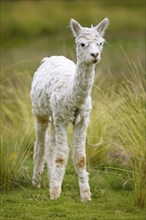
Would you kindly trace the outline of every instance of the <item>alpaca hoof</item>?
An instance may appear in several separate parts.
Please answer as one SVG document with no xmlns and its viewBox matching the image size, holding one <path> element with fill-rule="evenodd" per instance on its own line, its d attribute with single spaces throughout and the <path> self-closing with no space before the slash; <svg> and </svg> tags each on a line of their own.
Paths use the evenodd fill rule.
<svg viewBox="0 0 146 220">
<path fill-rule="evenodd" d="M 84 202 L 91 201 L 91 194 L 90 189 L 87 189 L 81 192 L 81 201 Z"/>
<path fill-rule="evenodd" d="M 40 180 L 37 179 L 37 181 L 34 177 L 32 180 L 32 185 L 38 188 L 40 188 Z"/>
<path fill-rule="evenodd" d="M 61 188 L 59 187 L 52 187 L 54 188 L 50 189 L 50 198 L 51 200 L 55 200 L 59 198 L 61 193 Z"/>
<path fill-rule="evenodd" d="M 32 180 L 32 185 L 37 188 L 40 188 L 40 183 L 39 183 L 34 180 Z"/>
</svg>

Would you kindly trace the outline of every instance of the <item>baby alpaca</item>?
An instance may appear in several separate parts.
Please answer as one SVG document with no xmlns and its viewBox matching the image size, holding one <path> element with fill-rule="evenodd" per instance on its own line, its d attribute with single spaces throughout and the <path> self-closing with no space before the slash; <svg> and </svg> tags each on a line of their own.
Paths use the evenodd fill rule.
<svg viewBox="0 0 146 220">
<path fill-rule="evenodd" d="M 86 170 L 86 152 L 85 147 L 86 133 L 89 121 L 89 115 L 92 107 L 91 102 L 91 90 L 94 82 L 95 66 L 100 60 L 104 42 L 104 32 L 108 25 L 108 20 L 107 17 L 96 26 L 91 26 L 91 28 L 83 27 L 75 20 L 71 18 L 70 27 L 75 38 L 76 46 L 77 61 L 76 64 L 72 61 L 63 56 L 53 56 L 43 59 L 41 64 L 35 73 L 32 83 L 31 91 L 32 109 L 35 120 L 36 140 L 34 147 L 34 168 L 32 181 L 33 185 L 40 186 L 41 176 L 46 161 L 48 168 L 48 172 L 50 192 L 50 199 L 56 199 L 60 196 L 61 192 L 62 183 L 68 159 L 68 153 L 69 153 L 67 141 L 67 126 L 70 121 L 73 125 L 73 140 L 72 153 L 75 169 L 78 175 L 78 178 L 80 190 L 80 196 L 82 201 L 87 201 L 91 200 L 90 186 L 88 180 L 88 173 Z M 50 134 L 48 137 L 48 125 L 50 125 Z"/>
</svg>

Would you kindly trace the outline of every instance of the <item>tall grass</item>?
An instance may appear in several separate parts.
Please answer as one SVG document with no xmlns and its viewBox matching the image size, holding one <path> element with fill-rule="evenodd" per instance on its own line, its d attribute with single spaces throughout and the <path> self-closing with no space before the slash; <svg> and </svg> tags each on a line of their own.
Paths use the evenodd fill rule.
<svg viewBox="0 0 146 220">
<path fill-rule="evenodd" d="M 26 161 L 31 154 L 33 133 L 32 128 L 32 121 L 30 100 L 29 95 L 30 81 L 31 77 L 29 73 L 25 72 L 17 73 L 10 75 L 5 71 L 2 73 L 1 84 L 1 139 L 0 160 L 1 164 L 0 169 L 0 183 L 2 189 L 7 189 L 16 183 L 17 183 L 18 179 L 24 175 L 25 168 L 24 166 Z"/>
<path fill-rule="evenodd" d="M 113 166 L 121 169 L 128 170 L 128 175 L 132 181 L 133 188 L 135 193 L 135 202 L 139 207 L 143 207 L 145 203 L 146 193 L 146 142 L 145 138 L 146 124 L 145 117 L 146 113 L 145 106 L 146 102 L 145 83 L 145 71 L 141 64 L 138 66 L 128 60 L 127 65 L 128 69 L 127 70 L 126 76 L 123 76 L 124 80 L 119 85 L 116 82 L 103 92 L 99 87 L 95 86 L 94 91 L 94 107 L 92 115 L 92 119 L 91 124 L 89 130 L 89 136 L 88 141 L 89 145 L 94 146 L 94 148 L 89 147 L 89 158 L 91 167 L 100 166 L 105 167 L 109 166 Z"/>
</svg>

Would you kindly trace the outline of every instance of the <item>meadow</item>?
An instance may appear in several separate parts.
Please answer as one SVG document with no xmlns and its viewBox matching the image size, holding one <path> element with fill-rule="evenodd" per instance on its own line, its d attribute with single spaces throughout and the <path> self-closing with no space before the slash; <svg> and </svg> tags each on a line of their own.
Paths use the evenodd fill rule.
<svg viewBox="0 0 146 220">
<path fill-rule="evenodd" d="M 144 32 L 145 26 L 144 15 L 145 17 L 144 1 L 131 1 L 131 4 L 126 1 L 85 1 L 1 1 L 1 80 L 0 84 L 1 90 L 1 139 L 0 162 L 1 219 L 113 219 L 117 220 L 124 219 L 144 219 L 145 215 L 146 201 L 146 151 L 145 134 L 146 128 L 145 113 L 146 96 L 145 85 L 145 37 Z M 90 181 L 93 201 L 83 205 L 79 199 L 79 193 L 77 177 L 70 159 L 63 186 L 63 194 L 58 201 L 50 201 L 48 197 L 48 185 L 46 168 L 44 173 L 41 189 L 36 189 L 31 186 L 31 181 L 33 165 L 33 145 L 35 138 L 32 113 L 31 112 L 30 88 L 33 75 L 43 57 L 62 54 L 75 61 L 75 43 L 68 25 L 71 17 L 77 19 L 82 25 L 89 26 L 97 23 L 105 17 L 109 17 L 110 25 L 105 36 L 107 41 L 104 48 L 101 62 L 97 66 L 94 86 L 92 91 L 93 105 L 86 143 L 87 147 L 87 166 L 90 173 Z M 72 127 L 70 125 L 68 131 L 70 148 Z"/>
</svg>

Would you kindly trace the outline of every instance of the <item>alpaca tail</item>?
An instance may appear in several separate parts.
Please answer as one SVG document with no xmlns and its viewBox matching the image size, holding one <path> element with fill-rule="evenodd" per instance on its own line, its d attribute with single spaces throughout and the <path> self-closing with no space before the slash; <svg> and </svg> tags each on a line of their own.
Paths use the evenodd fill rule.
<svg viewBox="0 0 146 220">
<path fill-rule="evenodd" d="M 49 59 L 48 57 L 44 57 L 41 61 L 41 64 L 45 62 Z"/>
</svg>

